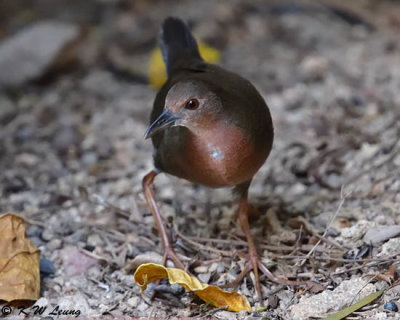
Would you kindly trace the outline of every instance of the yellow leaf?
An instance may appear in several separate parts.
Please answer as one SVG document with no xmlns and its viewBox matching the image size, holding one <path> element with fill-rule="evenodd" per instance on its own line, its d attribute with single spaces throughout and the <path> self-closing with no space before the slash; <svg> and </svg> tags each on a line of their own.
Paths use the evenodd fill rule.
<svg viewBox="0 0 400 320">
<path fill-rule="evenodd" d="M 150 59 L 149 70 L 149 83 L 156 89 L 160 89 L 167 79 L 165 68 L 160 49 L 157 48 L 152 51 Z M 220 52 L 217 50 L 201 42 L 198 43 L 200 53 L 202 57 L 206 62 L 215 63 L 220 60 Z"/>
<path fill-rule="evenodd" d="M 241 295 L 236 292 L 231 292 L 223 290 L 219 287 L 202 283 L 196 278 L 190 275 L 181 269 L 171 268 L 167 268 L 161 265 L 149 263 L 143 264 L 138 267 L 134 275 L 135 280 L 138 285 L 141 286 L 142 291 L 146 289 L 147 285 L 152 282 L 167 278 L 172 285 L 176 283 L 182 286 L 187 290 L 191 291 L 204 301 L 209 302 L 216 307 L 223 307 L 227 306 L 229 311 L 234 311 L 238 312 L 244 310 L 250 311 L 250 305 L 246 297 Z"/>
<path fill-rule="evenodd" d="M 8 213 L 0 216 L 0 235 L 1 239 L 0 244 L 0 300 L 10 301 L 17 300 L 37 300 L 40 295 L 40 260 L 39 251 L 26 237 L 24 222 L 23 218 L 10 213 Z"/>
</svg>

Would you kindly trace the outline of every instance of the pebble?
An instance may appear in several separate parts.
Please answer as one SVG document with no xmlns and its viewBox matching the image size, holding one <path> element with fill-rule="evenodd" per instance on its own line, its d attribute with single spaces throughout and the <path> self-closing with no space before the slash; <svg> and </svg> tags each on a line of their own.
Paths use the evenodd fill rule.
<svg viewBox="0 0 400 320">
<path fill-rule="evenodd" d="M 43 240 L 48 241 L 52 240 L 52 239 L 56 238 L 56 237 L 52 229 L 50 228 L 46 228 L 42 233 L 41 237 L 42 237 Z"/>
<path fill-rule="evenodd" d="M 374 228 L 368 229 L 363 239 L 365 243 L 375 245 L 397 236 L 400 235 L 400 225 L 389 225 L 385 226 L 378 226 Z"/>
<path fill-rule="evenodd" d="M 381 252 L 376 256 L 380 257 L 385 256 L 390 256 L 394 254 L 399 252 L 400 244 L 400 238 L 392 238 L 382 246 Z"/>
<path fill-rule="evenodd" d="M 92 234 L 88 236 L 87 240 L 87 244 L 94 247 L 101 246 L 105 245 L 104 244 L 103 240 L 101 238 L 98 234 Z"/>
<path fill-rule="evenodd" d="M 83 273 L 92 266 L 98 262 L 94 259 L 80 252 L 77 247 L 69 246 L 64 248 L 60 252 L 60 256 L 62 260 L 66 275 L 69 276 L 81 274 Z"/>
<path fill-rule="evenodd" d="M 136 308 L 140 301 L 141 300 L 140 297 L 136 296 L 135 297 L 129 298 L 127 301 L 128 305 L 133 308 Z"/>
<path fill-rule="evenodd" d="M 29 153 L 20 153 L 16 158 L 16 163 L 23 166 L 29 167 L 33 167 L 37 165 L 38 164 L 40 160 L 36 155 Z"/>
<path fill-rule="evenodd" d="M 322 79 L 325 75 L 327 71 L 329 66 L 329 62 L 325 57 L 314 55 L 310 56 L 308 56 L 300 63 L 299 70 L 304 80 L 313 81 Z"/>
<path fill-rule="evenodd" d="M 40 261 L 40 273 L 47 275 L 51 275 L 55 273 L 56 271 L 56 269 L 53 263 L 49 260 L 45 258 L 41 258 Z"/>
<path fill-rule="evenodd" d="M 352 278 L 354 279 L 344 281 L 336 288 L 332 291 L 330 290 L 326 290 L 319 294 L 308 296 L 302 296 L 299 303 L 290 308 L 290 313 L 293 319 L 309 319 L 315 317 L 323 317 L 325 314 L 342 309 L 355 301 L 359 301 L 370 294 L 376 291 L 375 286 L 362 278 Z"/>
<path fill-rule="evenodd" d="M 205 273 L 209 271 L 209 267 L 207 266 L 199 266 L 195 268 L 194 267 L 194 272 L 197 273 Z"/>
<path fill-rule="evenodd" d="M 80 33 L 80 28 L 72 24 L 49 20 L 47 21 L 41 21 L 30 25 L 26 27 L 19 32 L 0 43 L 0 70 L 3 70 L 0 74 L 0 87 L 14 87 L 42 76 L 57 59 L 59 55 L 68 44 L 79 37 Z"/>
<path fill-rule="evenodd" d="M 235 313 L 234 312 L 224 311 L 219 311 L 215 313 L 215 317 L 219 319 L 230 320 L 236 320 L 237 318 Z"/>
<path fill-rule="evenodd" d="M 51 239 L 47 244 L 46 247 L 49 251 L 53 251 L 57 249 L 61 248 L 62 244 L 62 240 L 57 238 L 53 238 L 55 239 Z"/>
<path fill-rule="evenodd" d="M 354 225 L 348 228 L 344 228 L 340 230 L 341 232 L 340 238 L 336 240 L 339 241 L 341 240 L 345 243 L 349 242 L 350 243 L 354 244 L 354 241 L 358 240 L 363 238 L 367 231 L 372 228 L 375 227 L 375 222 L 364 220 L 360 220 Z"/>
<path fill-rule="evenodd" d="M 199 280 L 203 283 L 206 283 L 206 285 L 209 281 L 211 277 L 211 273 L 199 273 L 201 274 L 197 274 L 199 275 L 197 276 Z"/>
<path fill-rule="evenodd" d="M 35 225 L 30 225 L 29 227 L 28 225 L 26 232 L 28 237 L 40 237 L 42 233 L 43 229 L 42 227 Z"/>
<path fill-rule="evenodd" d="M 397 307 L 396 303 L 395 303 L 392 301 L 389 302 L 384 305 L 384 309 L 391 311 L 396 312 L 398 311 L 398 307 Z"/>
<path fill-rule="evenodd" d="M 140 265 L 146 263 L 150 263 L 161 264 L 163 259 L 163 257 L 159 254 L 155 252 L 146 252 L 136 256 L 135 258 L 128 262 L 124 268 L 125 270 L 129 271 L 134 270 Z M 168 260 L 167 265 L 168 267 L 172 267 L 174 266 L 172 262 Z"/>
</svg>

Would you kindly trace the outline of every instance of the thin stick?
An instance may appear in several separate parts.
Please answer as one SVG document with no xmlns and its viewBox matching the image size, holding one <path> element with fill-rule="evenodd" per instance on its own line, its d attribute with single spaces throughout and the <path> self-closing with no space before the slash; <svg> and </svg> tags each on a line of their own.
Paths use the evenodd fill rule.
<svg viewBox="0 0 400 320">
<path fill-rule="evenodd" d="M 213 252 L 227 256 L 232 256 L 232 252 L 231 251 L 221 250 L 204 245 L 201 244 L 196 242 L 185 236 L 177 230 L 175 232 L 178 237 L 190 244 L 202 250 Z"/>
<path fill-rule="evenodd" d="M 346 197 L 350 195 L 351 192 L 344 194 L 344 186 L 342 185 L 341 191 L 340 196 L 341 194 L 341 200 L 337 209 L 333 216 L 331 218 L 325 229 L 325 230 L 322 236 L 320 237 L 325 238 L 326 234 L 327 234 L 328 230 L 338 215 L 345 201 Z M 307 255 L 305 259 L 300 263 L 301 266 L 304 265 L 304 264 L 308 258 L 312 255 L 315 250 L 319 245 L 321 242 L 321 238 L 314 246 Z"/>
<path fill-rule="evenodd" d="M 385 258 L 380 258 L 360 259 L 346 259 L 342 258 L 326 257 L 312 257 L 313 259 L 321 261 L 332 261 L 349 263 L 364 262 L 395 262 L 399 260 L 391 257 Z M 284 256 L 274 255 L 273 258 L 278 259 L 286 260 L 299 259 L 310 259 L 312 258 L 307 256 Z"/>
</svg>

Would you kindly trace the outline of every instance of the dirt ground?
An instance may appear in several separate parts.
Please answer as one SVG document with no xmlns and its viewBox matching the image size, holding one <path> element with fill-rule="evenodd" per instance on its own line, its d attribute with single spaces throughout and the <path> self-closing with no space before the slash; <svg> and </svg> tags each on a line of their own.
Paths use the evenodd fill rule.
<svg viewBox="0 0 400 320">
<path fill-rule="evenodd" d="M 397 1 L 306 1 L 289 2 L 279 1 L 93 1 L 75 2 L 42 0 L 35 2 L 5 1 L 0 6 L 0 38 L 4 41 L 26 26 L 45 18 L 82 26 L 72 46 L 61 50 L 61 56 L 31 78 L 9 86 L 6 82 L 0 94 L 0 212 L 14 212 L 26 218 L 28 236 L 41 251 L 42 263 L 41 299 L 36 304 L 66 310 L 80 310 L 80 317 L 214 317 L 222 319 L 303 319 L 320 318 L 346 307 L 377 290 L 386 289 L 381 297 L 346 319 L 400 319 L 400 313 L 388 310 L 388 305 L 400 307 L 400 286 L 397 277 L 400 267 L 400 7 Z M 252 209 L 251 228 L 266 266 L 277 276 L 316 281 L 324 287 L 322 292 L 274 284 L 262 276 L 265 309 L 236 313 L 211 308 L 192 294 L 161 283 L 154 300 L 150 300 L 154 286 L 142 293 L 133 278 L 134 269 L 143 262 L 160 262 L 160 243 L 151 214 L 144 201 L 140 179 L 152 169 L 152 144 L 143 138 L 156 91 L 148 84 L 147 76 L 150 53 L 156 46 L 160 23 L 168 15 L 179 16 L 189 21 L 196 36 L 221 52 L 221 65 L 250 79 L 264 96 L 273 116 L 276 137 L 271 155 L 255 177 L 250 190 Z M 229 189 L 210 190 L 167 175 L 161 175 L 156 179 L 157 196 L 162 213 L 171 230 L 176 251 L 191 258 L 187 263 L 191 272 L 204 282 L 220 285 L 234 279 L 246 262 L 237 252 L 246 250 L 243 234 L 235 218 L 236 203 Z M 253 308 L 258 307 L 250 274 L 237 290 L 247 296 Z M 215 260 L 210 265 L 200 265 L 204 260 Z"/>
</svg>

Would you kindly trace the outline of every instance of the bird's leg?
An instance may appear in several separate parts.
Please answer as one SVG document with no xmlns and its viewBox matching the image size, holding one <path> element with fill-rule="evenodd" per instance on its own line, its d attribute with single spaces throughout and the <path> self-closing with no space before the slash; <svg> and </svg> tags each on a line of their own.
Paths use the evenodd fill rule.
<svg viewBox="0 0 400 320">
<path fill-rule="evenodd" d="M 261 261 L 257 252 L 257 249 L 250 229 L 248 215 L 248 189 L 250 185 L 250 181 L 246 183 L 237 187 L 240 197 L 238 209 L 238 219 L 243 231 L 245 234 L 248 244 L 248 258 L 249 260 L 246 264 L 244 268 L 234 281 L 228 284 L 224 285 L 224 287 L 237 287 L 247 273 L 253 270 L 255 278 L 255 287 L 257 295 L 259 302 L 262 302 L 262 298 L 261 287 L 259 277 L 259 268 L 258 266 Z"/>
<path fill-rule="evenodd" d="M 250 229 L 248 215 L 248 189 L 249 185 L 246 186 L 242 190 L 238 210 L 238 219 L 243 231 L 245 234 L 248 244 L 248 258 L 249 260 L 242 271 L 237 277 L 234 281 L 228 284 L 224 285 L 224 287 L 237 287 L 241 281 L 246 275 L 248 272 L 253 271 L 255 278 L 255 288 L 257 293 L 258 299 L 261 304 L 262 301 L 262 296 L 260 283 L 259 276 L 259 269 L 267 278 L 276 283 L 294 286 L 299 285 L 307 285 L 307 281 L 293 281 L 283 278 L 279 278 L 275 276 L 263 265 L 261 260 L 257 252 L 257 249 Z"/>
<path fill-rule="evenodd" d="M 155 198 L 155 191 L 153 183 L 154 179 L 158 173 L 154 170 L 153 170 L 145 176 L 142 181 L 145 198 L 148 205 L 153 215 L 161 240 L 164 252 L 163 257 L 163 265 L 166 265 L 167 260 L 170 259 L 174 262 L 177 267 L 184 270 L 186 268 L 183 264 L 179 259 L 173 249 L 170 236 L 167 231 L 164 224 L 158 207 Z"/>
<path fill-rule="evenodd" d="M 258 255 L 255 243 L 250 229 L 248 215 L 248 194 L 247 190 L 241 195 L 238 210 L 238 218 L 243 231 L 245 234 L 248 244 L 248 248 L 249 260 L 245 267 L 241 273 L 235 281 L 239 279 L 240 282 L 249 271 L 253 270 L 255 278 L 255 287 L 257 294 L 259 302 L 263 301 L 262 300 L 262 296 L 260 283 L 258 269 L 258 264 L 261 263 L 260 259 Z"/>
</svg>

